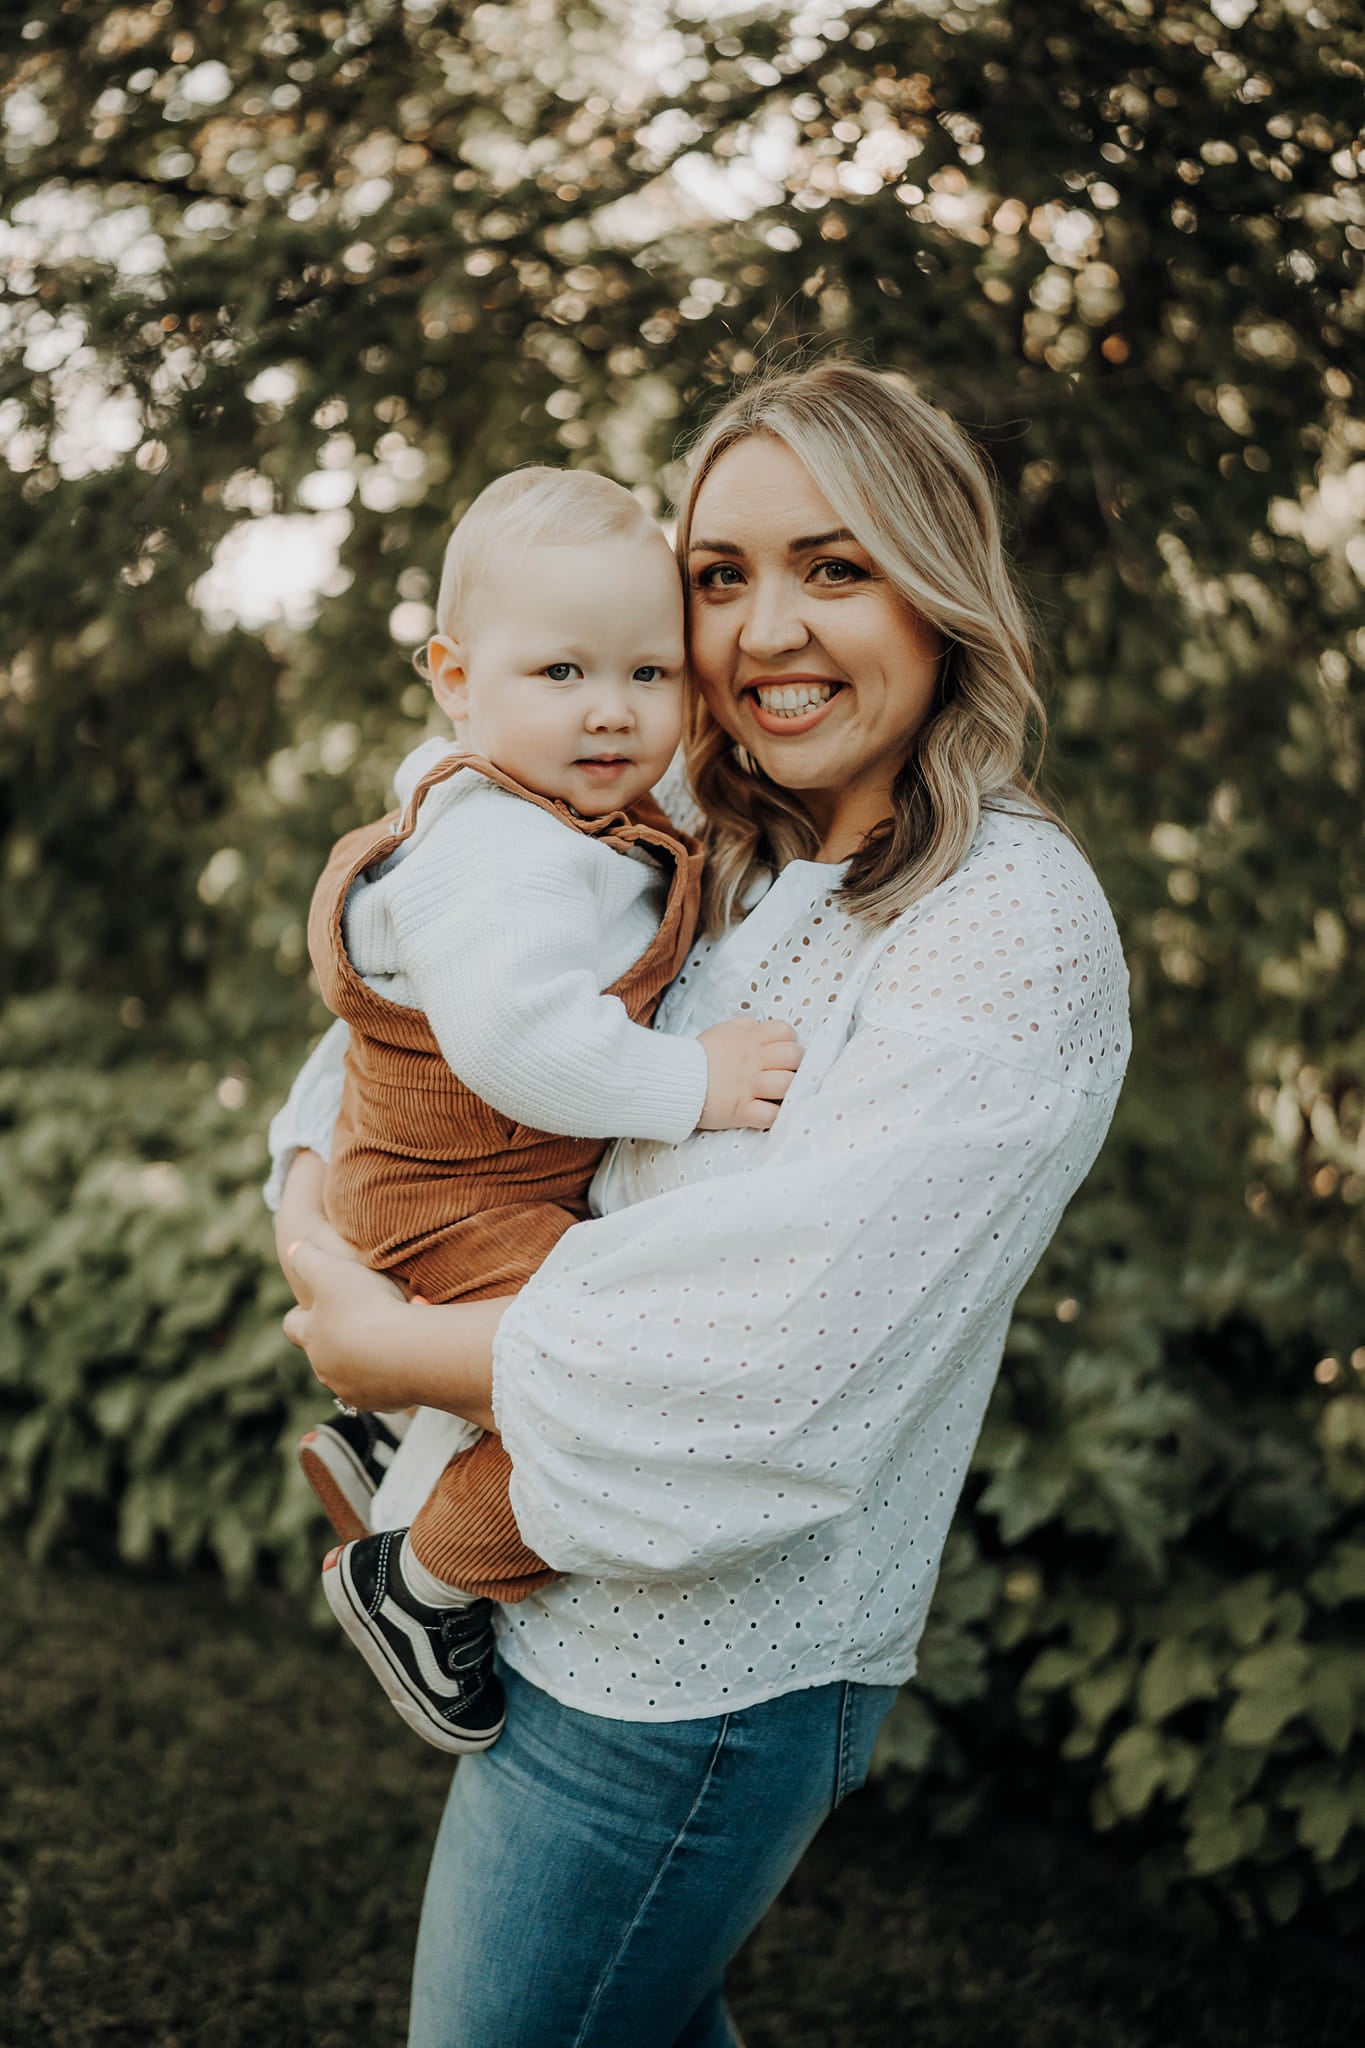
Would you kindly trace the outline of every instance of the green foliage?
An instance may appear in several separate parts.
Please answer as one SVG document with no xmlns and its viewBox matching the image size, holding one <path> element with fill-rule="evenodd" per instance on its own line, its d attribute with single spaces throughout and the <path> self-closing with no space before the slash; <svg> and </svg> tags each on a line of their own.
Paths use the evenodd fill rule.
<svg viewBox="0 0 1365 2048">
<path fill-rule="evenodd" d="M 211 1555 L 230 1583 L 242 1587 L 269 1562 L 302 1590 L 316 1573 L 317 1528 L 313 1499 L 286 1454 L 323 1399 L 304 1362 L 283 1340 L 279 1322 L 291 1296 L 274 1266 L 260 1191 L 266 1153 L 260 1126 L 219 1101 L 217 1073 L 203 1062 L 115 1067 L 24 1062 L 38 1046 L 68 1052 L 77 1027 L 90 1024 L 65 1001 L 16 1006 L 5 1034 L 0 1099 L 0 1517 L 25 1527 L 31 1555 L 76 1536 L 106 1541 L 133 1563 L 164 1557 L 185 1565 Z M 221 1093 L 238 1101 L 241 1084 L 227 1076 Z"/>
<path fill-rule="evenodd" d="M 969 1521 L 955 1535 L 926 1637 L 919 1679 L 890 1734 L 887 1760 L 970 1782 L 1003 1746 L 1013 1762 L 1043 1756 L 1086 1796 L 1097 1828 L 1123 1828 L 1144 1843 L 1148 1882 L 1163 1889 L 1201 1879 L 1246 1912 L 1284 1923 L 1303 1909 L 1354 1926 L 1365 1910 L 1360 1856 L 1365 1845 L 1365 1526 L 1360 1513 L 1365 1387 L 1347 1386 L 1338 1370 L 1314 1379 L 1311 1294 L 1301 1295 L 1297 1327 L 1248 1277 L 1230 1297 L 1225 1276 L 1204 1269 L 1193 1230 L 1184 1253 L 1152 1254 L 1160 1229 L 1104 1255 L 1122 1157 L 1113 1147 L 1022 1300 L 976 1461 Z M 1154 1272 L 1165 1282 L 1161 1300 L 1150 1299 Z M 1332 1295 L 1315 1299 L 1325 1322 Z"/>
<path fill-rule="evenodd" d="M 1362 1853 L 1365 1848 L 1365 1524 L 1361 1521 L 1365 1388 L 1229 1402 L 1211 1381 L 1246 1358 L 1247 1330 L 1228 1325 L 1182 1352 L 1171 1343 L 1138 1372 L 1116 1346 L 1059 1356 L 1044 1326 L 1046 1266 L 1017 1316 L 1001 1388 L 978 1451 L 972 1518 L 952 1538 L 916 1681 L 889 1728 L 883 1762 L 971 1783 L 998 1753 L 1044 1757 L 1087 1793 L 1094 1826 L 1127 1829 L 1144 1842 L 1147 1882 L 1162 1891 L 1203 1879 L 1246 1915 L 1284 1924 L 1303 1910 L 1352 1928 L 1365 1916 Z"/>
<path fill-rule="evenodd" d="M 263 1115 L 319 1016 L 304 983 L 303 915 L 320 858 L 338 829 L 382 808 L 390 769 L 428 716 L 405 652 L 424 630 L 448 519 L 494 471 L 534 458 L 601 466 L 660 502 L 681 431 L 755 362 L 838 341 L 921 383 L 979 434 L 999 471 L 1052 667 L 1053 781 L 1119 912 L 1134 986 L 1135 1061 L 1110 1144 L 1023 1304 L 896 1748 L 943 1773 L 1004 1749 L 1085 1788 L 1097 1826 L 1126 1829 L 1163 1882 L 1185 1871 L 1272 1916 L 1360 1909 L 1365 1334 L 1361 538 L 1361 21 L 1354 7 L 1054 0 L 672 17 L 637 59 L 616 6 L 448 8 L 433 0 L 79 7 L 37 0 L 4 30 L 4 321 L 0 325 L 0 929 L 8 970 L 3 1107 L 0 1510 L 39 1548 L 110 1517 L 125 1556 L 214 1554 L 236 1582 L 265 1567 L 303 1582 L 314 1532 L 283 1450 L 311 1397 L 275 1330 L 282 1299 L 256 1203 Z M 195 601 L 218 552 L 278 514 L 333 520 L 340 555 L 316 610 L 248 628 Z M 103 445 L 84 422 L 98 391 L 119 413 Z"/>
</svg>

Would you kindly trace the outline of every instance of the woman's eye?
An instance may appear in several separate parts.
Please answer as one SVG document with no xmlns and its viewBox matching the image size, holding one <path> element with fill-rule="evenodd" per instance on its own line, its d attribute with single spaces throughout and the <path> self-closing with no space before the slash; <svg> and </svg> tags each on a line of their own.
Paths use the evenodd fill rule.
<svg viewBox="0 0 1365 2048">
<path fill-rule="evenodd" d="M 829 558 L 813 565 L 812 576 L 817 575 L 821 572 L 831 572 L 822 579 L 832 585 L 836 584 L 840 585 L 865 579 L 866 572 L 857 565 L 841 558 Z"/>
<path fill-rule="evenodd" d="M 577 665 L 569 662 L 558 662 L 547 665 L 542 672 L 551 682 L 566 682 L 572 679 L 577 672 Z"/>
<path fill-rule="evenodd" d="M 709 589 L 718 587 L 732 588 L 742 581 L 740 573 L 733 564 L 722 562 L 709 565 L 698 572 L 694 580 L 698 589 Z"/>
</svg>

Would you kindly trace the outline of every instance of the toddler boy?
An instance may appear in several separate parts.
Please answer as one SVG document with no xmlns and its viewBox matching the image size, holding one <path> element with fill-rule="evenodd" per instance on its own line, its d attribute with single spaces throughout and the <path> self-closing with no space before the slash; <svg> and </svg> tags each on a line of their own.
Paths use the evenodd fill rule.
<svg viewBox="0 0 1365 2048">
<path fill-rule="evenodd" d="M 365 1259 L 429 1301 L 473 1300 L 514 1293 L 586 1207 L 587 1185 L 609 1137 L 680 1141 L 697 1128 L 767 1128 L 801 1057 L 789 1025 L 738 1017 L 688 1039 L 647 1029 L 659 996 L 686 959 L 696 927 L 702 851 L 649 797 L 680 742 L 684 668 L 683 599 L 677 567 L 660 530 L 625 489 L 591 473 L 528 467 L 490 484 L 456 527 L 447 549 L 427 665 L 434 694 L 456 727 L 456 748 L 430 742 L 405 764 L 402 813 L 341 839 L 314 894 L 308 944 L 325 1001 L 349 1026 L 345 1089 L 324 1186 L 328 1220 Z M 450 1459 L 410 1530 L 369 1535 L 368 1503 L 393 1456 L 405 1417 L 358 1415 L 320 1423 L 300 1444 L 300 1462 L 346 1544 L 327 1557 L 322 1578 L 330 1606 L 401 1714 L 432 1745 L 456 1753 L 488 1747 L 503 1727 L 502 1689 L 492 1671 L 491 1601 L 517 1602 L 555 1574 L 522 1543 L 508 1500 L 509 1459 L 490 1432 Z"/>
</svg>

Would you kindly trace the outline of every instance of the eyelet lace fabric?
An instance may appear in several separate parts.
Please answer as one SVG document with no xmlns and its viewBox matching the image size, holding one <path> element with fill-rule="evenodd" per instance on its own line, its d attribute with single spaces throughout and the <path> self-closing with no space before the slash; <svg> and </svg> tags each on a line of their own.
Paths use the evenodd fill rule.
<svg viewBox="0 0 1365 2048">
<path fill-rule="evenodd" d="M 807 1055 L 771 1132 L 696 1133 L 679 1146 L 624 1140 L 607 1155 L 593 1190 L 598 1216 L 568 1232 L 504 1317 L 495 1357 L 494 1411 L 514 1465 L 512 1502 L 526 1541 L 567 1576 L 500 1616 L 500 1648 L 514 1668 L 568 1705 L 638 1721 L 706 1716 L 835 1679 L 898 1684 L 910 1675 L 948 1529 L 999 1365 L 1012 1305 L 1104 1141 L 1128 1058 L 1127 976 L 1109 908 L 1082 854 L 1036 812 L 988 812 L 964 865 L 885 932 L 868 933 L 838 908 L 838 869 L 794 861 L 733 933 L 698 945 L 662 1005 L 655 1028 L 694 1033 L 738 1011 L 790 1019 Z M 330 1074 L 342 1047 L 322 1043 L 277 1125 L 277 1142 L 327 1147 Z M 384 1489 L 401 1513 L 399 1465 L 421 1436 L 414 1424 Z"/>
<path fill-rule="evenodd" d="M 1071 842 L 1035 813 L 990 813 L 964 866 L 886 932 L 870 935 L 840 911 L 830 868 L 793 862 L 732 935 L 697 947 L 661 1009 L 660 1028 L 693 1032 L 740 1010 L 791 1020 L 807 1052 L 798 1080 L 772 1132 L 698 1133 L 679 1146 L 623 1141 L 605 1161 L 594 1190 L 602 1216 L 570 1231 L 504 1318 L 497 1351 L 494 1404 L 514 1466 L 512 1502 L 527 1541 L 569 1576 L 501 1616 L 500 1648 L 517 1670 L 570 1705 L 637 1720 L 713 1714 L 834 1678 L 897 1684 L 910 1676 L 949 1526 L 999 1365 L 1012 1305 L 1106 1135 L 1128 1057 L 1127 976 L 1112 918 L 1093 874 Z"/>
</svg>

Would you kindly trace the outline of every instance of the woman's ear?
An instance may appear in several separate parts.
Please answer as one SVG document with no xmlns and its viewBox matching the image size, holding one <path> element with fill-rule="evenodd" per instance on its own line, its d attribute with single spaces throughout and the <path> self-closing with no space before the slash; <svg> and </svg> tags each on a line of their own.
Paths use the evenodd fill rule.
<svg viewBox="0 0 1365 2048">
<path fill-rule="evenodd" d="M 468 687 L 461 646 L 448 635 L 438 634 L 430 640 L 427 650 L 427 665 L 434 698 L 455 724 L 462 723 L 468 716 Z"/>
</svg>

